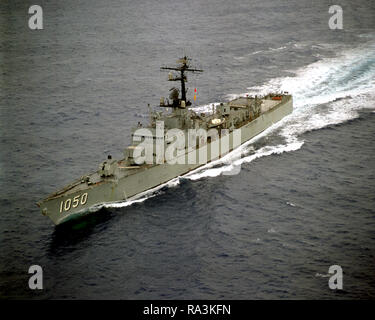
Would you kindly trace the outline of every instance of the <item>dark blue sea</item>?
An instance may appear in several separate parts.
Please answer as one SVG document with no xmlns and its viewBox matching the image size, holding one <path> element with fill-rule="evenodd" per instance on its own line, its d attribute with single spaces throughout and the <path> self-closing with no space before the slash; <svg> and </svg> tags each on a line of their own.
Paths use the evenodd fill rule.
<svg viewBox="0 0 375 320">
<path fill-rule="evenodd" d="M 190 1 L 52 0 L 2 0 L 0 4 L 0 299 L 375 299 L 375 3 L 371 0 L 347 1 L 194 0 Z M 237 151 L 234 161 L 218 163 L 171 182 L 155 193 L 147 194 L 138 201 L 108 206 L 75 223 L 57 228 L 39 210 L 35 203 L 80 176 L 97 169 L 108 153 L 120 160 L 124 148 L 130 144 L 131 128 L 139 121 L 146 123 L 148 116 L 147 104 L 158 105 L 160 97 L 168 95 L 167 73 L 160 71 L 160 65 L 171 64 L 185 54 L 193 58 L 192 63 L 205 71 L 188 77 L 189 96 L 197 87 L 197 100 L 192 107 L 205 109 L 212 103 L 228 100 L 239 95 L 286 91 L 293 93 L 294 109 L 292 114 Z M 43 30 L 30 30 L 28 8 L 37 3 L 43 8 Z M 28 285 L 30 265 L 40 265 L 43 270 L 43 290 L 31 290 Z M 329 269 L 333 265 L 341 266 L 343 273 L 343 290 L 333 290 L 328 287 Z M 343 10 L 343 29 L 329 29 L 329 6 L 339 4 Z M 235 165 L 242 167 L 238 175 L 228 175 Z"/>
</svg>

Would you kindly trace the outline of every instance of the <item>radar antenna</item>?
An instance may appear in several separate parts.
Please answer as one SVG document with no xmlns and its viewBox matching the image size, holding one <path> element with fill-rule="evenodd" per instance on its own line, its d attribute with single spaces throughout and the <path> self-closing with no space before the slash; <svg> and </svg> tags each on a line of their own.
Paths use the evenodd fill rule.
<svg viewBox="0 0 375 320">
<path fill-rule="evenodd" d="M 187 78 L 185 74 L 185 72 L 203 72 L 203 70 L 199 69 L 192 68 L 190 67 L 190 63 L 191 59 L 186 56 L 177 60 L 178 65 L 176 67 L 172 67 L 164 66 L 166 67 L 161 67 L 161 70 L 171 70 L 180 72 L 180 76 L 175 76 L 174 77 L 172 73 L 169 74 L 169 81 L 180 81 L 181 83 L 181 101 L 183 101 L 187 103 L 186 99 L 186 95 L 185 82 L 187 82 Z"/>
</svg>

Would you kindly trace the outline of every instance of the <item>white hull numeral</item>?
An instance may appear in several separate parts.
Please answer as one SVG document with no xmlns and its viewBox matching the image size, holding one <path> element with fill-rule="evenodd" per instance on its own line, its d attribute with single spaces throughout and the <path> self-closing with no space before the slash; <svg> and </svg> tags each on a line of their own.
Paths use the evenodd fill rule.
<svg viewBox="0 0 375 320">
<path fill-rule="evenodd" d="M 72 208 L 76 208 L 80 205 L 85 205 L 87 202 L 88 197 L 88 193 L 83 193 L 82 195 L 78 195 L 76 196 L 72 199 L 68 199 L 61 201 L 60 206 L 60 213 L 62 213 L 64 211 L 68 211 Z"/>
</svg>

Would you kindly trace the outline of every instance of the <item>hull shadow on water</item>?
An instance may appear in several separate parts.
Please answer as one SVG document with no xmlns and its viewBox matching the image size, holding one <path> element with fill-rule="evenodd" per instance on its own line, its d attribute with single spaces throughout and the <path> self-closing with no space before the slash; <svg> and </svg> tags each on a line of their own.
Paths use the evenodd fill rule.
<svg viewBox="0 0 375 320">
<path fill-rule="evenodd" d="M 178 185 L 173 187 L 165 186 L 157 191 L 155 195 L 148 198 L 141 202 L 132 204 L 124 207 L 113 207 L 109 208 L 103 207 L 97 211 L 84 214 L 55 227 L 53 232 L 50 237 L 49 255 L 54 256 L 60 256 L 67 252 L 70 252 L 78 248 L 82 249 L 86 240 L 97 233 L 102 233 L 109 229 L 125 216 L 128 224 L 135 227 L 137 224 L 136 220 L 142 219 L 143 214 L 149 214 L 151 208 L 158 208 L 157 212 L 166 212 L 170 211 L 170 206 L 178 205 L 183 209 L 185 203 L 194 199 L 199 200 L 204 194 L 197 193 L 203 183 L 206 192 L 210 193 L 212 188 L 215 184 L 211 186 L 203 181 L 194 181 L 180 177 Z"/>
<path fill-rule="evenodd" d="M 72 250 L 71 247 L 89 238 L 98 228 L 105 229 L 107 228 L 107 222 L 111 220 L 116 213 L 114 211 L 102 208 L 95 212 L 81 216 L 66 222 L 60 225 L 56 226 L 51 236 L 51 242 L 49 252 L 52 255 L 61 255 L 66 250 Z"/>
</svg>

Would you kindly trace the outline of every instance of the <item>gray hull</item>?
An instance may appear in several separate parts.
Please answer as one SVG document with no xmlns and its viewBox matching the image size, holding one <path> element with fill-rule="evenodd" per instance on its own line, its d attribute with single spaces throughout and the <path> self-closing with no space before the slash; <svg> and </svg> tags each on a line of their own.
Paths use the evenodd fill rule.
<svg viewBox="0 0 375 320">
<path fill-rule="evenodd" d="M 164 162 L 164 164 L 143 166 L 122 177 L 110 177 L 103 179 L 98 178 L 96 182 L 91 184 L 77 183 L 73 186 L 66 188 L 61 192 L 53 195 L 38 203 L 44 215 L 46 215 L 57 225 L 79 216 L 90 212 L 90 208 L 103 204 L 112 202 L 128 200 L 135 197 L 141 193 L 165 183 L 176 177 L 181 176 L 203 165 L 199 163 L 191 164 L 178 164 L 172 165 Z M 254 120 L 246 124 L 241 127 L 241 145 L 257 135 L 292 112 L 293 108 L 292 96 L 282 101 L 278 105 L 264 113 Z M 207 161 L 214 160 L 208 151 Z"/>
</svg>

